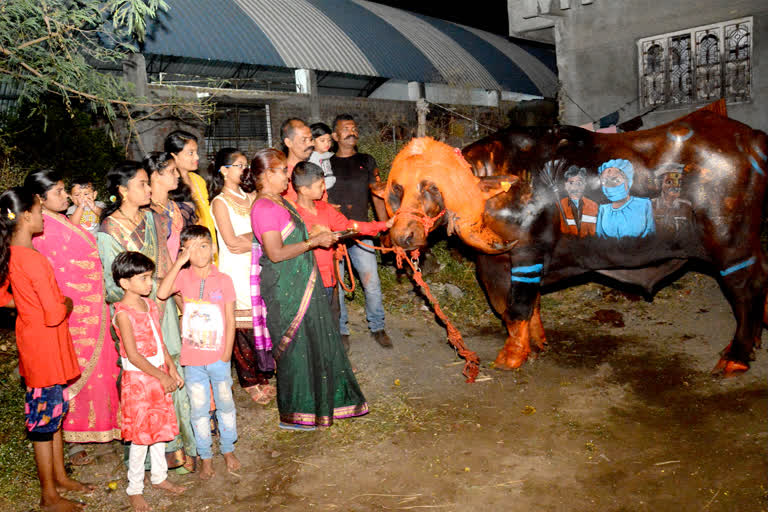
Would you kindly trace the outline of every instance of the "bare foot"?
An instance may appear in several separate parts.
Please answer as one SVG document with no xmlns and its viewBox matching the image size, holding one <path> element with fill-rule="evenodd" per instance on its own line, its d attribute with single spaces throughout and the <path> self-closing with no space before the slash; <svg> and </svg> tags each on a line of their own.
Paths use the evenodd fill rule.
<svg viewBox="0 0 768 512">
<path fill-rule="evenodd" d="M 178 495 L 183 494 L 187 488 L 173 484 L 167 479 L 162 482 L 158 484 L 153 484 L 153 487 L 164 490 L 169 493 Z"/>
<path fill-rule="evenodd" d="M 136 495 L 130 495 L 128 496 L 130 503 L 132 507 L 135 512 L 147 512 L 152 510 L 151 506 L 149 505 L 141 494 Z"/>
<path fill-rule="evenodd" d="M 59 496 L 54 499 L 47 499 L 45 498 L 41 500 L 41 510 L 44 512 L 78 512 L 83 510 L 84 504 L 66 499 Z"/>
<path fill-rule="evenodd" d="M 67 477 L 67 478 L 60 480 L 55 481 L 56 488 L 58 492 L 71 491 L 88 493 L 92 493 L 96 488 L 91 484 L 86 483 L 82 483 L 73 479 Z"/>
<path fill-rule="evenodd" d="M 224 453 L 223 456 L 226 462 L 227 470 L 230 472 L 237 471 L 242 467 L 240 462 L 234 454 L 234 452 Z"/>
<path fill-rule="evenodd" d="M 199 474 L 200 479 L 204 480 L 208 480 L 215 476 L 215 472 L 212 463 L 212 459 L 201 459 L 201 468 Z"/>
</svg>

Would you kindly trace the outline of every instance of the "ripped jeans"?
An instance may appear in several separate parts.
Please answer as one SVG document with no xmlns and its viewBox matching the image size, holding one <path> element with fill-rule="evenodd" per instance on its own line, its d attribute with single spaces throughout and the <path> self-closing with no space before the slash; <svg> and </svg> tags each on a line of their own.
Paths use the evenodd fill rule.
<svg viewBox="0 0 768 512">
<path fill-rule="evenodd" d="M 231 362 L 218 361 L 212 364 L 201 366 L 184 366 L 185 382 L 191 406 L 191 420 L 199 457 L 203 459 L 212 459 L 212 442 L 210 422 L 210 390 L 213 389 L 220 439 L 220 452 L 223 454 L 232 452 L 237 439 L 236 414 L 232 391 Z"/>
</svg>

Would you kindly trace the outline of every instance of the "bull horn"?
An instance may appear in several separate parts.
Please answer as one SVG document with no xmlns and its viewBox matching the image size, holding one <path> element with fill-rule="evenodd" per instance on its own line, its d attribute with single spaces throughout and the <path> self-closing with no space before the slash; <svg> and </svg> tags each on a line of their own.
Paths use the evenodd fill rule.
<svg viewBox="0 0 768 512">
<path fill-rule="evenodd" d="M 520 240 L 505 240 L 494 231 L 478 222 L 470 221 L 466 221 L 460 218 L 455 218 L 452 224 L 453 232 L 466 244 L 481 252 L 488 254 L 499 254 L 507 252 L 516 246 Z"/>
</svg>

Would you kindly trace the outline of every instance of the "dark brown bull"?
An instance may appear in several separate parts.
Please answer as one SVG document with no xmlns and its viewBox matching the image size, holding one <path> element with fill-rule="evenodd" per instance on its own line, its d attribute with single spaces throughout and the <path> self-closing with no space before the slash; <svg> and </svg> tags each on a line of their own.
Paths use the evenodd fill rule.
<svg viewBox="0 0 768 512">
<path fill-rule="evenodd" d="M 425 245 L 431 219 L 445 212 L 434 225 L 446 224 L 448 231 L 479 251 L 477 270 L 494 308 L 502 317 L 510 335 L 495 362 L 498 368 L 518 368 L 529 356 L 532 340 L 537 350 L 547 343 L 539 314 L 540 288 L 589 272 L 598 272 L 623 282 L 640 285 L 651 295 L 659 282 L 693 259 L 702 263 L 719 279 L 737 321 L 736 332 L 715 369 L 727 375 L 747 370 L 760 340 L 765 311 L 768 264 L 759 239 L 766 192 L 768 141 L 765 133 L 711 112 L 700 111 L 654 129 L 616 135 L 600 134 L 569 126 L 543 130 L 504 130 L 470 145 L 461 152 L 428 138 L 415 139 L 396 157 L 387 182 L 375 191 L 398 218 L 391 230 L 392 241 L 408 250 Z"/>
</svg>

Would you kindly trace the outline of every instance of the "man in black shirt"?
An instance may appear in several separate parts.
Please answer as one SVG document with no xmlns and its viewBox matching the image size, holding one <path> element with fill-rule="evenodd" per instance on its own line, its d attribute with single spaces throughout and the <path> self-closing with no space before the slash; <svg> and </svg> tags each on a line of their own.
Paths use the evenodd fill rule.
<svg viewBox="0 0 768 512">
<path fill-rule="evenodd" d="M 372 199 L 375 212 L 379 220 L 387 220 L 385 204 L 379 198 L 371 196 L 369 187 L 378 181 L 378 171 L 375 160 L 372 156 L 356 152 L 356 145 L 359 138 L 357 124 L 350 114 L 341 114 L 334 119 L 332 136 L 338 145 L 338 150 L 330 161 L 336 180 L 335 186 L 328 191 L 330 203 L 340 205 L 341 211 L 349 219 L 368 222 L 368 200 Z M 385 319 L 375 251 L 351 243 L 348 248 L 350 259 L 359 276 L 365 293 L 366 305 L 366 316 L 369 328 L 375 340 L 383 347 L 391 348 L 393 343 L 385 331 Z M 348 344 L 350 332 L 347 323 L 348 317 L 343 294 L 341 300 L 340 331 L 343 341 Z M 363 242 L 372 245 L 370 240 L 364 238 Z M 343 275 L 343 265 L 339 271 Z"/>
</svg>

